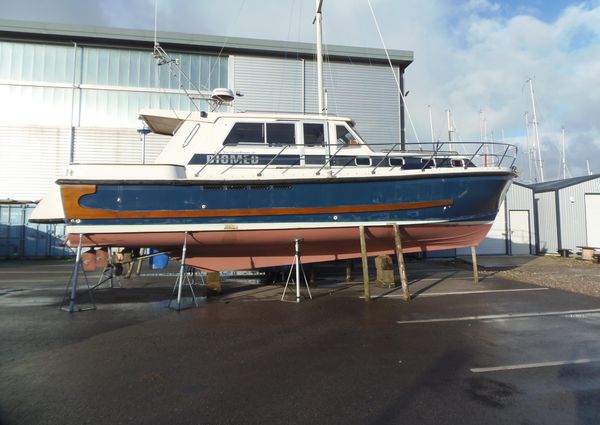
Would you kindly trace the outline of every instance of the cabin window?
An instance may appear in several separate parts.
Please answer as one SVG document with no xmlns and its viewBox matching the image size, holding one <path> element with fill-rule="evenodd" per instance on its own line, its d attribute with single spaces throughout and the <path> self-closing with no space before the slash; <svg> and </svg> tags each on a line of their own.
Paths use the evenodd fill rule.
<svg viewBox="0 0 600 425">
<path fill-rule="evenodd" d="M 356 137 L 346 126 L 340 125 L 336 125 L 336 138 L 338 144 L 346 144 L 353 145 L 358 144 Z"/>
<path fill-rule="evenodd" d="M 324 145 L 325 136 L 324 135 L 324 124 L 307 123 L 303 123 L 304 140 L 304 144 L 308 146 L 320 146 Z"/>
<path fill-rule="evenodd" d="M 253 123 L 239 122 L 234 124 L 232 129 L 224 141 L 224 145 L 249 144 L 264 143 L 264 124 L 260 123 Z"/>
<path fill-rule="evenodd" d="M 391 167 L 400 166 L 400 167 L 404 166 L 405 163 L 404 158 L 400 157 L 389 157 L 388 160 L 389 160 L 389 164 Z"/>
<path fill-rule="evenodd" d="M 370 166 L 371 164 L 371 158 L 369 157 L 355 157 L 355 164 L 358 166 Z"/>
<path fill-rule="evenodd" d="M 295 144 L 295 124 L 291 123 L 267 123 L 266 126 L 267 143 L 270 145 L 291 145 Z"/>
<path fill-rule="evenodd" d="M 464 167 L 464 163 L 462 159 L 452 159 L 451 161 L 452 167 Z"/>
<path fill-rule="evenodd" d="M 422 169 L 423 168 L 431 168 L 436 166 L 436 162 L 435 159 L 429 158 L 421 158 Z"/>
</svg>

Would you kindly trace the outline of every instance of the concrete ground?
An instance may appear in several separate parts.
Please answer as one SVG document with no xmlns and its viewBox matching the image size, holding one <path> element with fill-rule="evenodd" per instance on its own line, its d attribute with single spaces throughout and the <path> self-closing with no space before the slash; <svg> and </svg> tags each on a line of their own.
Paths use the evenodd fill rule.
<svg viewBox="0 0 600 425">
<path fill-rule="evenodd" d="M 223 294 L 202 300 L 199 307 L 176 312 L 166 309 L 175 276 L 154 275 L 123 282 L 122 288 L 96 290 L 97 310 L 69 314 L 58 310 L 71 264 L 62 262 L 0 262 L 0 424 L 149 424 L 262 424 L 266 423 L 423 424 L 600 424 L 600 299 L 490 276 L 474 286 L 469 268 L 442 261 L 412 261 L 406 264 L 413 298 L 408 304 L 400 299 L 401 291 L 370 287 L 375 299 L 367 304 L 362 297 L 362 284 L 342 283 L 343 267 L 317 270 L 317 287 L 312 289 L 314 299 L 297 303 L 280 301 L 282 285 L 257 285 L 250 278 L 227 282 Z M 360 280 L 360 267 L 355 272 L 355 281 Z"/>
</svg>

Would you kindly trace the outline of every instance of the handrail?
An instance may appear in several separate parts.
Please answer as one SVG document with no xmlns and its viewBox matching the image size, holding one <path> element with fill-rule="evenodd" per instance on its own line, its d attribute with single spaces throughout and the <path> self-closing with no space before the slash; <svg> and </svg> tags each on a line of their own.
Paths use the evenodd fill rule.
<svg viewBox="0 0 600 425">
<path fill-rule="evenodd" d="M 219 156 L 227 148 L 233 148 L 236 154 L 242 151 L 255 155 L 259 155 L 265 159 L 271 157 L 257 174 L 260 178 L 266 169 L 272 166 L 289 147 L 299 148 L 299 151 L 294 151 L 294 155 L 298 154 L 300 158 L 318 155 L 323 159 L 306 167 L 314 169 L 318 167 L 315 175 L 320 175 L 325 168 L 332 165 L 334 160 L 339 157 L 345 148 L 363 148 L 352 152 L 352 156 L 370 156 L 372 160 L 370 167 L 371 174 L 376 174 L 377 169 L 383 166 L 384 162 L 391 157 L 411 157 L 423 159 L 422 167 L 415 168 L 424 171 L 433 160 L 447 160 L 453 157 L 457 157 L 463 160 L 463 167 L 499 167 L 513 168 L 515 163 L 518 150 L 517 146 L 506 143 L 488 142 L 453 142 L 454 150 L 448 150 L 448 142 L 432 143 L 431 150 L 421 143 L 420 150 L 411 150 L 411 143 L 405 144 L 405 149 L 396 150 L 402 143 L 380 143 L 353 145 L 326 144 L 320 145 L 292 144 L 284 146 L 277 151 L 263 149 L 258 146 L 269 147 L 263 144 L 250 144 L 224 145 L 208 159 L 211 154 L 206 154 L 207 160 L 193 176 L 197 177 L 209 166 L 219 162 Z M 498 145 L 497 154 L 481 154 L 485 146 Z M 334 176 L 338 174 L 352 164 L 351 160 L 348 164 L 336 163 Z M 333 145 L 337 146 L 336 152 L 323 156 L 322 149 Z M 285 168 L 294 169 L 305 162 L 301 161 L 288 164 L 283 164 Z M 493 157 L 492 162 L 483 160 L 483 156 Z M 308 148 L 307 152 L 301 148 Z M 244 148 L 250 148 L 250 152 Z M 229 165 L 241 165 L 233 163 Z"/>
<path fill-rule="evenodd" d="M 296 146 L 294 145 L 285 145 L 265 166 L 264 168 L 260 170 L 260 172 L 256 175 L 259 177 L 261 177 L 264 170 L 270 166 L 275 160 L 275 159 L 279 157 L 284 150 L 291 146 Z"/>
<path fill-rule="evenodd" d="M 430 163 L 438 153 L 443 143 L 441 143 L 437 142 L 435 146 L 436 146 L 434 151 L 431 156 L 425 163 L 423 167 L 422 166 L 421 171 L 424 171 L 426 168 L 429 163 L 430 165 Z"/>
<path fill-rule="evenodd" d="M 320 175 L 320 173 L 327 165 L 331 163 L 331 162 L 335 157 L 341 150 L 342 149 L 348 145 L 343 144 L 345 145 L 341 145 L 334 154 L 335 155 L 330 156 L 320 169 L 316 172 L 316 175 Z"/>
<path fill-rule="evenodd" d="M 385 161 L 393 151 L 396 146 L 401 145 L 401 143 L 395 143 L 385 156 L 376 164 L 371 172 L 371 174 L 375 174 L 376 169 Z"/>
<path fill-rule="evenodd" d="M 482 142 L 479 147 L 475 153 L 473 154 L 469 160 L 469 162 L 473 162 L 472 161 L 476 155 L 477 155 L 484 145 Z"/>
<path fill-rule="evenodd" d="M 198 177 L 198 176 L 209 164 L 213 162 L 214 159 L 218 157 L 221 152 L 227 147 L 231 145 L 225 145 L 215 154 L 214 154 L 210 161 L 207 161 L 205 165 L 193 175 L 196 177 Z"/>
</svg>

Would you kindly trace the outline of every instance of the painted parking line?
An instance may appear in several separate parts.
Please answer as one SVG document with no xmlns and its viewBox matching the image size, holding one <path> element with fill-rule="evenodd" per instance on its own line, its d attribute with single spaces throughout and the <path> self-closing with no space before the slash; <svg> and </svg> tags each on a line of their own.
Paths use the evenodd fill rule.
<svg viewBox="0 0 600 425">
<path fill-rule="evenodd" d="M 565 365 L 586 364 L 591 363 L 600 362 L 600 358 L 585 358 L 581 359 L 562 361 L 554 361 L 534 363 L 518 364 L 510 365 L 506 365 L 491 367 L 471 368 L 470 371 L 474 373 L 484 373 L 501 371 L 527 369 L 549 367 L 561 366 Z"/>
<path fill-rule="evenodd" d="M 51 270 L 43 271 L 34 271 L 26 270 L 20 271 L 2 270 L 0 269 L 2 274 L 68 274 L 70 270 L 56 271 L 49 271 Z"/>
<path fill-rule="evenodd" d="M 487 315 L 469 316 L 450 318 L 422 319 L 402 321 L 397 321 L 398 324 L 409 324 L 428 323 L 451 322 L 464 321 L 503 320 L 521 318 L 553 316 L 557 316 L 578 315 L 578 317 L 581 315 L 593 313 L 600 313 L 600 309 L 587 309 L 585 310 L 578 310 L 556 311 L 529 313 L 513 313 L 509 314 Z"/>
<path fill-rule="evenodd" d="M 57 280 L 55 279 L 11 279 L 10 282 L 13 283 L 26 283 L 45 282 L 54 282 Z"/>
<path fill-rule="evenodd" d="M 467 295 L 474 294 L 493 293 L 516 292 L 536 291 L 545 290 L 549 289 L 544 287 L 540 287 L 538 288 L 526 288 L 510 289 L 488 290 L 463 291 L 422 293 L 417 295 L 419 298 L 424 297 L 449 296 L 447 295 Z M 373 296 L 370 298 L 403 298 L 403 295 L 399 294 L 384 294 L 386 295 Z M 362 295 L 361 298 L 365 298 Z"/>
<path fill-rule="evenodd" d="M 493 293 L 516 292 L 548 290 L 548 288 L 542 287 L 535 288 L 526 288 L 510 289 L 488 290 L 462 291 L 427 293 L 418 294 L 416 297 L 434 297 L 438 296 L 459 295 L 468 295 L 472 294 Z M 386 298 L 403 298 L 403 295 L 399 294 L 384 294 L 370 297 L 373 299 Z M 364 299 L 364 296 L 360 296 L 361 299 Z"/>
</svg>

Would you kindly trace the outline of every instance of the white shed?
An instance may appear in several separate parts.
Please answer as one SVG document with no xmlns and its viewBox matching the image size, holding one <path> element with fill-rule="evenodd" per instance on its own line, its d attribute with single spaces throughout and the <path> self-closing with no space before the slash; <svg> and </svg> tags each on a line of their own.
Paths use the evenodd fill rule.
<svg viewBox="0 0 600 425">
<path fill-rule="evenodd" d="M 568 249 L 574 251 L 580 246 L 586 246 L 600 248 L 600 174 L 593 175 L 536 184 L 532 186 L 534 192 L 536 211 L 536 220 L 538 239 L 537 252 L 541 254 L 556 253 L 562 249 Z"/>
</svg>

